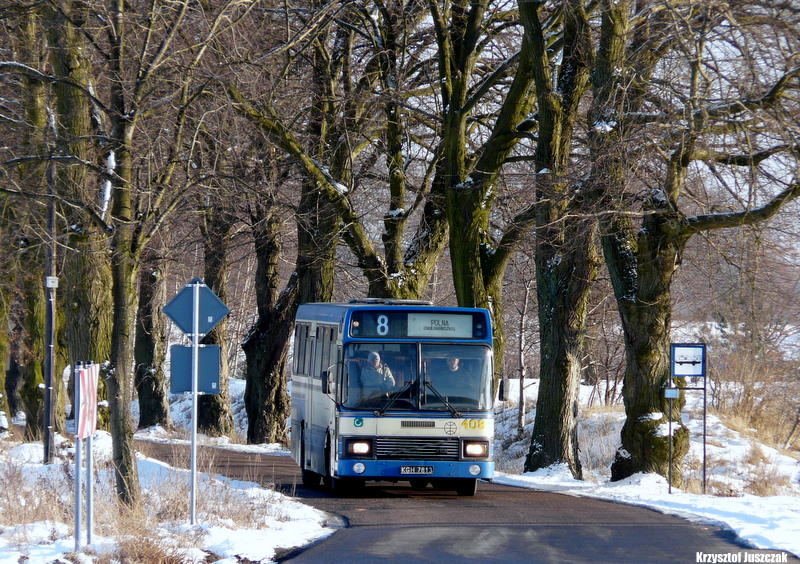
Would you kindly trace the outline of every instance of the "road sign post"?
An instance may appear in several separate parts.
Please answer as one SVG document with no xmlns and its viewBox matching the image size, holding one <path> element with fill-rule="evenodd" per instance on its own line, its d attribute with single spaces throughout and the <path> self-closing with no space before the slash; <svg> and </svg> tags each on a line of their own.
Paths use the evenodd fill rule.
<svg viewBox="0 0 800 564">
<path fill-rule="evenodd" d="M 198 383 L 200 368 L 200 339 L 211 331 L 218 322 L 229 313 L 229 309 L 200 278 L 194 277 L 164 308 L 164 313 L 185 333 L 191 338 L 191 383 L 192 405 L 191 472 L 190 505 L 190 525 L 196 525 L 196 507 L 197 459 L 196 454 L 198 391 Z M 217 361 L 216 371 L 218 378 L 219 366 Z"/>
<path fill-rule="evenodd" d="M 200 339 L 199 328 L 200 302 L 200 284 L 195 281 L 192 285 L 193 294 L 192 337 L 192 423 L 191 446 L 191 477 L 190 500 L 190 524 L 195 526 L 196 522 L 197 451 L 196 446 L 198 406 L 197 385 L 199 366 L 199 343 Z"/>
</svg>

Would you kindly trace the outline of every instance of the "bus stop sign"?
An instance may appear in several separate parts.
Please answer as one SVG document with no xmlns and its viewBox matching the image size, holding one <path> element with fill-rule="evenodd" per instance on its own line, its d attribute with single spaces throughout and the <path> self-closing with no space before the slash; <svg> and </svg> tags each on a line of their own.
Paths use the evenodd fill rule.
<svg viewBox="0 0 800 564">
<path fill-rule="evenodd" d="M 703 343 L 690 343 L 684 344 L 671 344 L 671 377 L 699 377 L 704 378 L 706 375 L 706 345 Z"/>
<path fill-rule="evenodd" d="M 199 315 L 198 330 L 200 334 L 208 334 L 219 321 L 228 314 L 230 310 L 218 297 L 199 277 L 195 277 L 177 294 L 164 307 L 163 312 L 186 334 L 193 334 L 193 286 L 199 285 Z"/>
</svg>

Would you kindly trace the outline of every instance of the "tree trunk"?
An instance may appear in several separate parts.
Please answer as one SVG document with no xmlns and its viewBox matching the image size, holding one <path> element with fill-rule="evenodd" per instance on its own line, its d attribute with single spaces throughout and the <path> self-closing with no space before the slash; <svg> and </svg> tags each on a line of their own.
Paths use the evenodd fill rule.
<svg viewBox="0 0 800 564">
<path fill-rule="evenodd" d="M 7 320 L 6 327 L 0 328 L 0 412 L 7 414 L 10 419 L 14 415 L 11 411 L 7 389 L 7 375 L 9 371 L 11 358 L 10 340 L 9 336 L 10 324 Z M 0 319 L 10 320 L 10 312 L 9 303 L 4 291 L 0 290 Z"/>
<path fill-rule="evenodd" d="M 519 381 L 519 407 L 517 425 L 517 436 L 518 440 L 522 440 L 524 436 L 526 412 L 525 383 L 527 375 L 527 368 L 526 355 L 527 343 L 525 329 L 528 313 L 530 297 L 530 282 L 525 283 L 523 302 L 520 311 L 520 319 L 518 331 L 518 359 Z"/>
<path fill-rule="evenodd" d="M 293 328 L 294 312 L 292 305 L 296 302 L 297 280 L 295 275 L 279 300 L 278 286 L 279 278 L 280 240 L 281 222 L 274 209 L 257 202 L 251 211 L 256 258 L 255 290 L 257 299 L 258 319 L 242 345 L 245 353 L 247 370 L 245 394 L 245 405 L 248 418 L 247 440 L 249 444 L 272 443 L 287 443 L 286 421 L 290 413 L 290 408 L 286 375 L 289 340 Z"/>
<path fill-rule="evenodd" d="M 252 217 L 257 262 L 256 289 L 259 317 L 243 345 L 247 360 L 248 374 L 245 397 L 248 420 L 248 443 L 287 442 L 286 425 L 290 410 L 287 386 L 288 366 L 288 352 L 296 308 L 299 304 L 314 301 L 330 301 L 333 296 L 333 288 L 336 246 L 338 241 L 338 216 L 330 205 L 312 185 L 305 185 L 296 217 L 298 234 L 298 253 L 295 271 L 283 292 L 277 291 L 279 277 L 278 262 L 281 251 L 279 236 L 281 223 L 274 210 L 267 207 L 253 208 Z"/>
<path fill-rule="evenodd" d="M 686 239 L 676 239 L 669 234 L 676 233 L 677 219 L 652 214 L 647 217 L 636 239 L 627 220 L 619 219 L 610 234 L 604 237 L 604 250 L 623 325 L 627 360 L 622 393 L 627 417 L 621 435 L 622 443 L 612 466 L 612 480 L 619 480 L 638 472 L 653 472 L 667 477 L 669 460 L 669 438 L 663 428 L 669 416 L 669 401 L 664 396 L 663 388 L 667 385 L 670 377 L 670 339 L 671 305 L 670 285 Z M 673 461 L 679 466 L 689 447 L 689 431 L 682 423 L 680 413 L 685 401 L 682 395 L 679 401 L 673 401 L 672 419 L 674 423 L 672 442 Z M 673 473 L 673 485 L 680 486 L 682 481 L 679 473 Z"/>
<path fill-rule="evenodd" d="M 60 154 L 72 157 L 72 164 L 61 164 L 55 176 L 57 194 L 71 201 L 96 202 L 99 198 L 100 186 L 90 180 L 85 162 L 93 162 L 96 158 L 91 142 L 93 105 L 82 89 L 91 88 L 91 66 L 84 56 L 89 50 L 87 39 L 78 25 L 86 20 L 87 5 L 69 2 L 61 10 L 49 10 L 44 21 L 54 75 L 61 79 L 54 84 L 57 105 L 58 149 Z M 89 361 L 104 363 L 110 358 L 111 310 L 112 306 L 106 235 L 88 215 L 72 206 L 62 206 L 61 212 L 69 228 L 69 249 L 65 251 L 59 291 L 64 306 L 66 326 L 70 328 L 64 335 L 69 353 L 68 362 Z M 104 379 L 100 379 L 98 390 L 98 398 L 105 398 Z M 71 374 L 69 392 L 74 406 L 74 375 Z"/>
<path fill-rule="evenodd" d="M 525 470 L 530 471 L 561 463 L 568 465 L 574 477 L 581 479 L 582 473 L 578 452 L 577 422 L 586 318 L 590 286 L 595 278 L 598 265 L 595 240 L 596 234 L 595 221 L 564 221 L 568 228 L 564 225 L 550 229 L 543 227 L 538 231 L 536 260 L 537 272 L 537 297 L 539 310 L 540 344 L 539 392 L 530 449 L 525 462 Z"/>
<path fill-rule="evenodd" d="M 526 37 L 531 46 L 538 103 L 539 129 L 534 158 L 537 207 L 533 213 L 536 219 L 536 270 L 540 339 L 540 385 L 530 449 L 524 466 L 527 472 L 560 463 L 568 465 L 574 477 L 580 479 L 582 474 L 578 453 L 577 427 L 578 395 L 581 376 L 583 346 L 589 290 L 597 272 L 596 221 L 572 216 L 582 202 L 573 202 L 571 192 L 575 187 L 571 179 L 571 152 L 574 130 L 582 99 L 588 84 L 591 45 L 588 19 L 581 1 L 563 2 L 564 10 L 562 64 L 554 84 L 547 43 L 540 18 L 540 4 L 520 5 Z"/>
<path fill-rule="evenodd" d="M 112 272 L 114 307 L 114 320 L 112 336 L 111 363 L 107 375 L 107 388 L 110 411 L 110 430 L 112 441 L 112 459 L 115 471 L 116 489 L 119 500 L 128 505 L 133 505 L 141 495 L 137 464 L 133 442 L 133 424 L 130 409 L 133 387 L 134 337 L 138 299 L 137 272 L 137 261 L 123 249 L 130 248 L 132 237 L 132 226 L 120 222 L 115 237 L 115 249 L 112 259 Z"/>
<path fill-rule="evenodd" d="M 622 392 L 626 413 L 621 446 L 612 465 L 612 480 L 618 480 L 639 472 L 653 472 L 668 476 L 669 437 L 663 431 L 669 415 L 669 400 L 665 399 L 663 391 L 670 375 L 669 338 L 671 314 L 670 283 L 686 239 L 676 236 L 682 227 L 665 205 L 661 210 L 651 202 L 652 214 L 646 215 L 637 237 L 628 215 L 602 216 L 602 240 L 605 259 L 614 290 L 625 339 L 626 363 Z M 635 33 L 630 30 L 630 7 L 627 1 L 603 6 L 601 39 L 594 76 L 594 97 L 589 123 L 615 125 L 604 129 L 592 128 L 589 137 L 592 160 L 592 178 L 599 202 L 614 209 L 625 201 L 626 184 L 629 177 L 627 147 L 623 138 L 625 113 L 637 111 L 644 101 L 642 91 L 619 82 L 628 72 L 623 70 L 635 59 L 641 78 L 649 77 L 657 56 L 649 49 L 637 49 L 635 45 L 649 40 L 649 35 L 641 30 Z M 688 430 L 681 423 L 680 410 L 684 399 L 673 401 L 673 457 L 679 464 L 688 449 Z M 673 475 L 673 485 L 680 485 L 680 475 Z"/>
<path fill-rule="evenodd" d="M 261 323 L 252 329 L 243 346 L 246 355 L 248 376 L 245 392 L 245 405 L 248 418 L 247 440 L 248 444 L 275 443 L 287 444 L 286 422 L 290 414 L 290 403 L 288 394 L 286 373 L 288 361 L 288 345 L 293 328 L 294 308 L 286 308 L 261 319 Z"/>
<path fill-rule="evenodd" d="M 142 227 L 133 222 L 133 171 L 131 150 L 134 128 L 134 124 L 126 114 L 125 95 L 121 82 L 115 82 L 112 87 L 112 103 L 117 110 L 112 122 L 113 149 L 115 153 L 117 179 L 112 184 L 112 216 L 115 230 L 112 240 L 111 263 L 113 306 L 113 317 L 110 364 L 106 380 L 110 414 L 110 432 L 112 440 L 112 460 L 115 471 L 116 489 L 119 500 L 126 505 L 134 505 L 141 495 L 133 438 L 133 425 L 130 407 L 134 385 L 134 344 L 137 308 L 139 300 L 138 273 L 141 249 L 137 231 Z M 122 76 L 122 47 L 118 44 L 113 47 L 112 65 L 118 77 Z"/>
<path fill-rule="evenodd" d="M 229 388 L 230 367 L 227 343 L 228 337 L 228 319 L 226 315 L 202 340 L 203 344 L 219 345 L 220 353 L 219 390 L 217 394 L 203 394 L 198 399 L 198 430 L 210 436 L 233 436 L 235 432 Z M 212 203 L 203 209 L 201 233 L 203 233 L 205 270 L 204 282 L 224 304 L 228 299 L 227 279 L 228 273 L 228 245 L 230 234 L 235 224 L 232 216 L 225 211 L 223 203 L 216 201 L 212 196 Z"/>
<path fill-rule="evenodd" d="M 311 301 L 328 301 L 332 300 L 340 217 L 332 203 L 321 195 L 317 185 L 310 178 L 303 185 L 295 220 L 297 227 L 297 258 L 294 272 L 283 292 L 278 292 L 279 273 L 278 265 L 281 249 L 279 240 L 280 222 L 271 199 L 255 205 L 251 212 L 257 264 L 255 285 L 258 311 L 258 318 L 243 345 L 247 360 L 247 377 L 245 401 L 248 418 L 248 443 L 276 442 L 287 443 L 286 422 L 291 413 L 288 395 L 288 353 L 296 309 L 299 304 Z M 330 175 L 346 184 L 353 156 L 344 150 L 338 153 L 331 149 L 330 138 L 339 141 L 334 125 L 337 117 L 332 89 L 336 83 L 325 41 L 316 43 L 310 87 L 314 90 L 312 111 L 307 126 L 313 158 L 330 164 Z M 270 182 L 275 185 L 278 168 L 273 166 Z"/>
<path fill-rule="evenodd" d="M 44 391 L 44 379 L 42 362 L 44 357 L 45 292 L 42 282 L 41 270 L 34 268 L 32 272 L 40 274 L 28 275 L 24 283 L 23 290 L 25 297 L 24 306 L 25 310 L 24 315 L 25 356 L 23 363 L 23 382 L 20 393 L 26 417 L 25 435 L 27 440 L 32 441 L 41 439 L 42 426 Z"/>
<path fill-rule="evenodd" d="M 13 418 L 25 408 L 20 396 L 20 390 L 23 383 L 23 369 L 20 358 L 20 340 L 19 329 L 15 327 L 10 341 L 8 363 L 8 369 L 5 373 L 5 378 L 4 387 L 0 392 L 4 394 L 4 397 L 7 401 L 9 418 Z"/>
<path fill-rule="evenodd" d="M 41 237 L 22 228 L 18 225 L 20 243 L 18 268 L 20 273 L 18 284 L 22 288 L 20 320 L 22 325 L 20 354 L 21 380 L 19 395 L 26 418 L 26 437 L 30 440 L 39 440 L 41 432 L 41 423 L 39 419 L 44 394 L 40 387 L 44 382 L 41 362 L 44 355 L 44 325 L 43 254 L 39 252 Z M 24 96 L 23 100 L 25 116 L 31 127 L 23 137 L 23 151 L 30 155 L 45 155 L 49 152 L 46 139 L 47 118 L 45 85 L 40 81 L 24 76 L 22 80 Z M 9 26 L 14 32 L 11 36 L 21 62 L 33 68 L 40 68 L 42 63 L 42 43 L 36 40 L 41 34 L 41 19 L 37 10 L 23 10 L 18 21 L 10 20 L 16 27 Z M 37 191 L 43 190 L 41 185 L 29 183 L 41 182 L 44 177 L 43 160 L 23 164 L 20 168 L 21 176 L 29 189 Z M 43 221 L 43 218 L 29 217 L 34 221 Z M 17 218 L 22 219 L 26 214 L 21 212 Z"/>
<path fill-rule="evenodd" d="M 164 259 L 153 254 L 149 260 L 145 259 L 141 274 L 139 303 L 137 316 L 138 321 L 135 339 L 135 384 L 138 396 L 140 411 L 138 427 L 141 429 L 157 425 L 166 428 L 172 427 L 169 399 L 169 382 L 164 369 L 166 360 L 167 338 L 167 327 L 162 310 L 166 302 L 165 265 Z"/>
</svg>

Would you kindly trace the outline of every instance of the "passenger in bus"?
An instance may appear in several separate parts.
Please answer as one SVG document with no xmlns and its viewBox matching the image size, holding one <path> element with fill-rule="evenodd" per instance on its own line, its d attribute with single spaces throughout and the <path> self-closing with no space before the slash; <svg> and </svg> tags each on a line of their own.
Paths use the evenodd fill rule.
<svg viewBox="0 0 800 564">
<path fill-rule="evenodd" d="M 363 398 L 374 397 L 387 393 L 396 384 L 391 370 L 388 365 L 382 363 L 380 354 L 374 351 L 369 353 L 366 366 L 362 369 L 360 378 Z"/>
<path fill-rule="evenodd" d="M 450 355 L 446 357 L 446 366 L 442 368 L 437 377 L 435 385 L 440 394 L 446 397 L 473 397 L 476 380 L 475 376 L 462 363 L 460 358 L 454 355 Z"/>
<path fill-rule="evenodd" d="M 460 363 L 460 358 L 455 356 L 451 355 L 446 358 L 449 372 L 453 374 L 461 370 Z"/>
</svg>

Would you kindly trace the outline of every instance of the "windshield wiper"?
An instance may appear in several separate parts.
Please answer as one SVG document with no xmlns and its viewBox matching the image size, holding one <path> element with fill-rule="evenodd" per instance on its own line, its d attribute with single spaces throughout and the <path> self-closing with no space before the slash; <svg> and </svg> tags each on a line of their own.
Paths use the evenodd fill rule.
<svg viewBox="0 0 800 564">
<path fill-rule="evenodd" d="M 441 395 L 439 391 L 434 387 L 430 380 L 426 377 L 424 382 L 426 387 L 430 389 L 434 394 L 452 413 L 453 417 L 457 418 L 461 417 L 461 413 L 456 409 L 453 406 L 445 397 Z"/>
<path fill-rule="evenodd" d="M 393 404 L 399 397 L 402 393 L 410 388 L 412 384 L 411 379 L 398 390 L 390 396 L 389 400 L 384 407 L 374 413 L 378 416 L 383 416 L 386 412 Z"/>
</svg>

